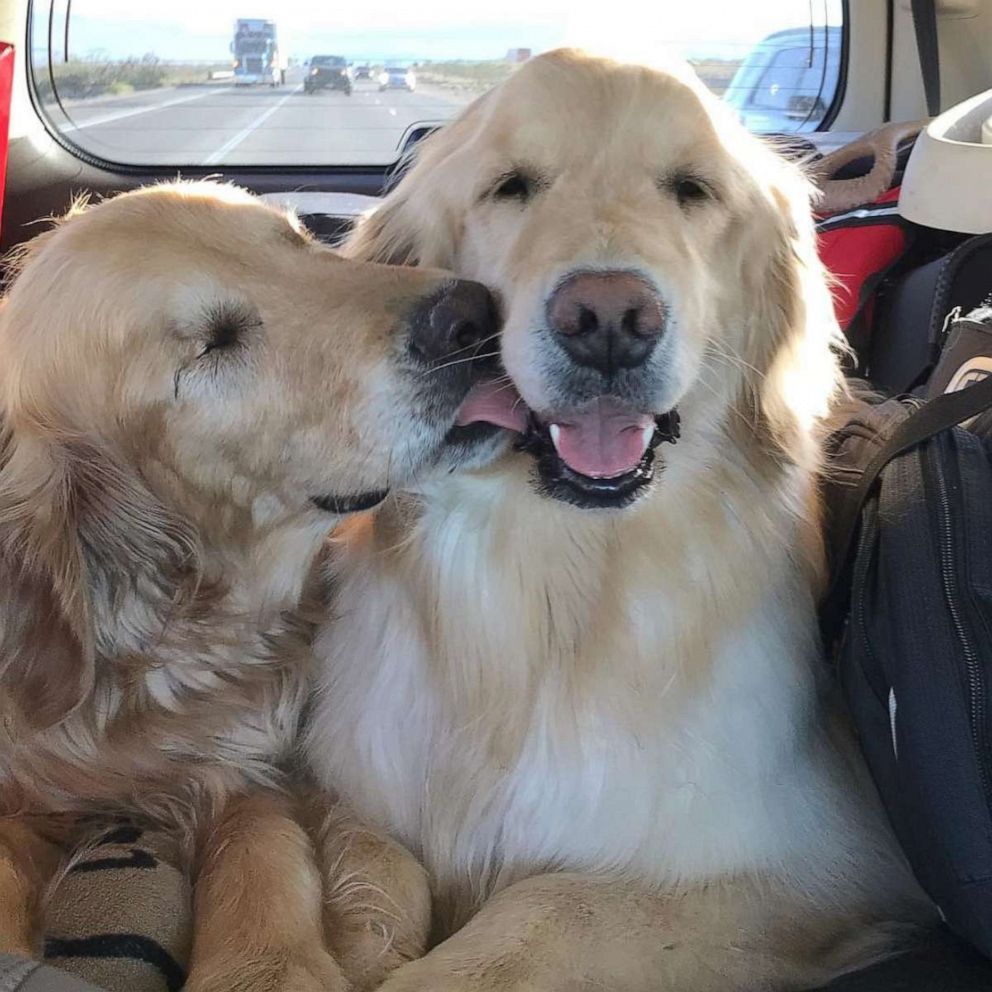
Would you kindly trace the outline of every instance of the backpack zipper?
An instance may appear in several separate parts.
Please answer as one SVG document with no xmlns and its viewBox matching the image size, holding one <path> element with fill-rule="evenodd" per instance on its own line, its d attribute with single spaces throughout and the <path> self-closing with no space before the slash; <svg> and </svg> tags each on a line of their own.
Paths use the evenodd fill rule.
<svg viewBox="0 0 992 992">
<path fill-rule="evenodd" d="M 956 635 L 963 651 L 968 689 L 968 708 L 972 741 L 987 804 L 992 796 L 992 757 L 990 753 L 987 729 L 987 708 L 985 684 L 980 660 L 970 638 L 958 592 L 955 549 L 952 534 L 951 501 L 941 462 L 933 443 L 925 447 L 925 463 L 929 465 L 936 490 L 940 509 L 939 544 L 942 583 L 946 603 Z"/>
<path fill-rule="evenodd" d="M 852 579 L 852 589 L 855 594 L 854 619 L 867 660 L 877 671 L 883 671 L 875 656 L 869 635 L 865 607 L 866 596 L 864 587 L 870 566 L 871 549 L 878 534 L 873 517 L 865 519 L 865 507 L 863 507 L 861 528 L 855 554 L 855 569 Z M 867 670 L 862 666 L 869 684 L 877 694 L 876 680 L 868 677 Z"/>
</svg>

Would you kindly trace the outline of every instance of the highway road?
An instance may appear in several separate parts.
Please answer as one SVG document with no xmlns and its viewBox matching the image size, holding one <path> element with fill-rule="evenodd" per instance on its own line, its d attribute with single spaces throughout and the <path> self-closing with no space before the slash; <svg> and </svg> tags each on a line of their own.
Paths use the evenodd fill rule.
<svg viewBox="0 0 992 992">
<path fill-rule="evenodd" d="M 291 79 L 285 86 L 274 88 L 211 84 L 137 92 L 126 96 L 64 102 L 68 120 L 53 106 L 49 113 L 67 139 L 94 155 L 115 162 L 138 165 L 380 165 L 395 162 L 405 131 L 414 124 L 447 120 L 469 99 L 421 87 L 415 92 L 381 91 L 370 81 L 357 81 L 352 95 L 329 91 L 306 95 L 301 84 Z"/>
</svg>

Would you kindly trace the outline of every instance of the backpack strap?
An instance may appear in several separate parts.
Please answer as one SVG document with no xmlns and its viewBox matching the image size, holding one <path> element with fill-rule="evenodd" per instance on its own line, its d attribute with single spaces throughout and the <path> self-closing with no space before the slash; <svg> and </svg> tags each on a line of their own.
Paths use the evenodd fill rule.
<svg viewBox="0 0 992 992">
<path fill-rule="evenodd" d="M 839 616 L 838 596 L 843 590 L 852 548 L 858 528 L 862 508 L 883 469 L 892 459 L 942 431 L 980 414 L 992 407 L 992 375 L 962 390 L 942 394 L 932 399 L 900 421 L 865 467 L 856 486 L 843 491 L 841 500 L 832 507 L 833 515 L 828 532 L 828 548 L 832 573 L 830 588 L 824 601 L 824 613 L 828 616 Z"/>
</svg>

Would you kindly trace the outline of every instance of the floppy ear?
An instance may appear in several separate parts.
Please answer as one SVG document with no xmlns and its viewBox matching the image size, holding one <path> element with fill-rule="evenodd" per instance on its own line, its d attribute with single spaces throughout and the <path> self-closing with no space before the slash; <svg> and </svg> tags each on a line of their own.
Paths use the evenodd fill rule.
<svg viewBox="0 0 992 992">
<path fill-rule="evenodd" d="M 357 260 L 378 262 L 386 264 L 414 266 L 419 264 L 419 238 L 416 229 L 407 218 L 411 211 L 406 189 L 401 184 L 379 207 L 361 217 L 341 247 L 343 253 Z"/>
<path fill-rule="evenodd" d="M 93 681 L 93 652 L 81 587 L 81 563 L 77 551 L 46 523 L 44 510 L 36 515 L 43 501 L 50 505 L 60 497 L 38 464 L 37 477 L 18 464 L 16 448 L 10 429 L 2 426 L 0 440 L 0 581 L 3 587 L 3 601 L 0 605 L 0 683 L 2 687 L 0 712 L 6 719 L 22 721 L 37 729 L 52 725 L 73 709 L 88 693 Z"/>
<path fill-rule="evenodd" d="M 442 174 L 431 171 L 427 161 L 438 156 L 431 155 L 419 159 L 410 172 L 385 199 L 380 207 L 361 218 L 352 233 L 342 246 L 343 253 L 355 259 L 390 264 L 447 268 L 453 266 L 461 221 L 445 201 Z"/>
<path fill-rule="evenodd" d="M 485 127 L 486 114 L 493 101 L 493 90 L 476 99 L 448 124 L 432 133 L 418 145 L 403 177 L 379 207 L 362 217 L 341 248 L 345 254 L 356 259 L 396 264 L 451 268 L 455 263 L 465 209 L 474 193 L 469 185 L 476 171 L 461 161 L 463 157 L 474 158 L 473 142 L 477 133 Z"/>
<path fill-rule="evenodd" d="M 64 305 L 45 308 L 68 264 L 68 253 L 56 250 L 61 236 L 74 223 L 70 218 L 32 241 L 19 254 L 11 273 L 14 281 L 0 314 L 0 671 L 0 725 L 9 719 L 39 727 L 52 726 L 79 706 L 93 690 L 103 668 L 142 653 L 160 637 L 174 611 L 199 589 L 199 544 L 191 526 L 170 513 L 143 482 L 127 457 L 105 438 L 69 428 L 80 419 L 71 409 L 81 396 L 70 379 L 51 374 L 57 362 L 79 361 L 78 353 L 47 333 L 47 321 L 70 320 Z"/>
<path fill-rule="evenodd" d="M 18 437 L 7 427 L 0 442 L 0 580 L 6 583 L 0 621 L 0 681 L 19 718 L 37 728 L 50 726 L 65 718 L 88 697 L 94 686 L 100 661 L 139 651 L 145 642 L 159 638 L 173 611 L 196 593 L 199 574 L 196 534 L 164 509 L 138 478 L 104 447 L 75 438 L 31 432 Z"/>
<path fill-rule="evenodd" d="M 765 243 L 747 245 L 744 264 L 745 282 L 751 304 L 745 352 L 754 368 L 747 384 L 751 400 L 770 430 L 773 442 L 793 459 L 802 454 L 797 445 L 814 437 L 814 426 L 826 416 L 842 382 L 838 358 L 845 345 L 834 314 L 828 278 L 818 254 L 810 200 L 811 188 L 800 171 L 784 161 L 765 190 L 761 209 L 769 223 L 753 226 L 752 235 Z"/>
</svg>

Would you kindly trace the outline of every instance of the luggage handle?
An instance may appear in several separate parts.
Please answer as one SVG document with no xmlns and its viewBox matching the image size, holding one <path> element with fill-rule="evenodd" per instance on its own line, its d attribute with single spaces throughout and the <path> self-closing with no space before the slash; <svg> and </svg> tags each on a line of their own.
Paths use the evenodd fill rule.
<svg viewBox="0 0 992 992">
<path fill-rule="evenodd" d="M 925 120 L 887 124 L 824 156 L 809 167 L 808 173 L 821 192 L 820 200 L 815 204 L 818 214 L 825 215 L 840 213 L 874 201 L 894 186 L 900 149 L 907 140 L 916 138 L 925 125 Z M 872 162 L 869 172 L 856 178 L 840 180 L 833 178 L 842 167 L 863 158 L 870 158 Z"/>
<path fill-rule="evenodd" d="M 964 389 L 946 393 L 929 400 L 919 409 L 910 414 L 898 424 L 865 468 L 857 485 L 845 499 L 830 529 L 830 546 L 833 577 L 824 603 L 827 614 L 834 613 L 839 586 L 844 575 L 860 520 L 861 509 L 882 470 L 893 458 L 918 445 L 942 431 L 980 414 L 992 407 L 992 374 L 981 381 Z"/>
</svg>

